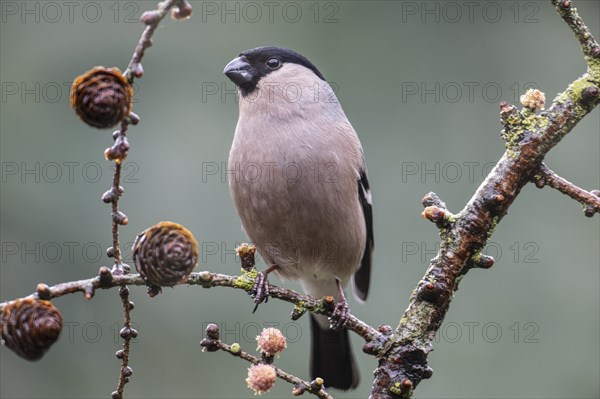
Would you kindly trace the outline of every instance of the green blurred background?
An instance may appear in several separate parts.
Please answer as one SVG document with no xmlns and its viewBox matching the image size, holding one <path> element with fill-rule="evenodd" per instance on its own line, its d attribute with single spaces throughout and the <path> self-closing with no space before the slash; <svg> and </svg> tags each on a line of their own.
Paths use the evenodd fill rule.
<svg viewBox="0 0 600 399">
<path fill-rule="evenodd" d="M 436 228 L 421 218 L 420 197 L 433 190 L 455 211 L 460 211 L 502 152 L 498 104 L 502 99 L 516 104 L 527 86 L 540 87 L 550 100 L 586 69 L 578 43 L 547 1 L 471 1 L 198 2 L 193 0 L 194 16 L 187 22 L 163 21 L 144 60 L 145 77 L 137 81 L 134 110 L 143 120 L 129 135 L 132 147 L 125 168 L 122 207 L 131 222 L 121 230 L 124 243 L 130 243 L 138 232 L 160 220 L 175 220 L 192 230 L 203 246 L 202 264 L 197 268 L 232 274 L 240 272 L 232 250 L 245 239 L 228 193 L 224 169 L 238 114 L 233 85 L 221 74 L 225 64 L 244 49 L 268 44 L 291 48 L 309 57 L 338 89 L 338 97 L 363 142 L 373 189 L 376 244 L 373 289 L 367 305 L 351 304 L 353 312 L 368 323 L 396 325 L 438 242 Z M 110 261 L 102 253 L 110 244 L 110 208 L 99 200 L 111 181 L 110 163 L 103 161 L 103 149 L 112 144 L 111 131 L 99 131 L 82 124 L 69 107 L 68 90 L 73 78 L 95 65 L 126 67 L 143 27 L 136 20 L 157 2 L 111 1 L 1 1 L 1 101 L 1 301 L 30 294 L 38 282 L 55 283 L 92 276 Z M 530 184 L 524 189 L 493 236 L 487 251 L 498 260 L 490 271 L 474 270 L 463 280 L 429 359 L 435 374 L 417 388 L 417 398 L 599 398 L 599 218 L 586 219 L 577 203 L 550 189 L 539 190 Z M 251 299 L 237 290 L 178 287 L 150 300 L 142 287 L 132 288 L 133 318 L 141 335 L 132 347 L 133 376 L 125 391 L 129 398 L 245 398 L 253 395 L 245 386 L 246 364 L 223 353 L 202 353 L 198 343 L 208 322 L 220 323 L 224 339 L 253 353 L 257 331 L 268 324 L 281 327 L 290 343 L 276 365 L 301 377 L 308 378 L 309 320 L 289 321 L 290 305 L 271 300 L 253 315 Z M 91 302 L 76 294 L 54 300 L 66 319 L 62 337 L 39 363 L 27 363 L 5 348 L 0 349 L 0 396 L 7 398 L 107 398 L 116 385 L 119 364 L 113 354 L 120 347 L 121 309 L 117 292 L 98 292 Z M 599 188 L 599 112 L 595 109 L 547 158 L 548 166 L 585 189 Z M 376 360 L 362 353 L 360 338 L 352 337 L 363 378 L 358 390 L 335 397 L 366 398 Z M 600 2 L 574 1 L 595 36 L 600 38 Z M 291 397 L 291 386 L 279 381 L 267 398 Z"/>
</svg>

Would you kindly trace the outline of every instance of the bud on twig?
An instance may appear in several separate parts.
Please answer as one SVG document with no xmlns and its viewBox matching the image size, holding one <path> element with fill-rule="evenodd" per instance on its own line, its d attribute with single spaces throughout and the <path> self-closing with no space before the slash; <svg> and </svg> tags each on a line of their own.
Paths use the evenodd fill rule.
<svg viewBox="0 0 600 399">
<path fill-rule="evenodd" d="M 581 98 L 583 103 L 587 105 L 593 104 L 598 99 L 600 92 L 598 88 L 594 86 L 590 86 L 583 90 Z"/>
<path fill-rule="evenodd" d="M 188 19 L 191 17 L 192 13 L 192 5 L 186 0 L 180 0 L 177 5 L 172 10 L 171 17 L 176 20 Z"/>
<path fill-rule="evenodd" d="M 114 215 L 113 213 L 113 218 L 114 222 L 120 225 L 127 225 L 128 223 L 128 218 L 123 212 L 119 211 L 117 211 Z"/>
<path fill-rule="evenodd" d="M 111 271 L 107 266 L 104 266 L 100 267 L 99 272 L 100 282 L 104 284 L 109 283 L 113 280 L 113 276 Z"/>
<path fill-rule="evenodd" d="M 248 271 L 253 269 L 255 265 L 255 259 L 256 247 L 251 244 L 244 243 L 236 248 L 236 254 L 240 257 L 242 269 Z"/>
<path fill-rule="evenodd" d="M 104 151 L 104 155 L 105 159 L 109 161 L 113 160 L 119 162 L 120 162 L 126 158 L 128 154 L 128 150 L 130 149 L 130 145 L 126 136 L 124 135 L 119 135 L 116 139 L 114 145 L 108 148 Z"/>
<path fill-rule="evenodd" d="M 150 10 L 152 11 L 147 11 L 142 14 L 140 18 L 141 22 L 147 25 L 153 25 L 157 24 L 160 20 L 161 17 L 159 12 L 156 10 Z"/>
<path fill-rule="evenodd" d="M 49 300 L 51 297 L 51 293 L 50 289 L 48 285 L 43 283 L 39 283 L 36 288 L 36 292 L 37 292 L 39 298 L 43 300 Z"/>
</svg>

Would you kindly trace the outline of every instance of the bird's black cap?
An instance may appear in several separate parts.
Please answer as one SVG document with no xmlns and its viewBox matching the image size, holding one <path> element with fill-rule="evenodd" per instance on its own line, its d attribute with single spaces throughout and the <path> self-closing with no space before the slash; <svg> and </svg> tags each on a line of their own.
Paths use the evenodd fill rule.
<svg viewBox="0 0 600 399">
<path fill-rule="evenodd" d="M 324 76 L 320 72 L 315 65 L 302 55 L 292 50 L 271 46 L 265 46 L 246 50 L 240 53 L 238 57 L 231 61 L 225 68 L 223 72 L 240 88 L 242 95 L 246 95 L 254 90 L 260 79 L 280 67 L 278 66 L 270 66 L 269 61 L 274 62 L 272 59 L 278 60 L 281 65 L 288 63 L 293 63 L 301 65 L 313 71 L 320 79 L 325 80 Z"/>
</svg>

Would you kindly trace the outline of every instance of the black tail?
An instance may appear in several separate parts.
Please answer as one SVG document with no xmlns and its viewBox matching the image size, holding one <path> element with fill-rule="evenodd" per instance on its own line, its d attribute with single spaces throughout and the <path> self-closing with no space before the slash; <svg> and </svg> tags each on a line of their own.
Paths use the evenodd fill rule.
<svg viewBox="0 0 600 399">
<path fill-rule="evenodd" d="M 342 390 L 354 389 L 358 385 L 359 379 L 359 374 L 351 349 L 349 335 L 347 330 L 336 331 L 329 329 L 323 329 L 318 323 L 314 316 L 310 314 L 310 319 L 312 335 L 312 347 L 310 365 L 311 376 L 313 380 L 318 377 L 323 378 L 325 386 Z"/>
</svg>

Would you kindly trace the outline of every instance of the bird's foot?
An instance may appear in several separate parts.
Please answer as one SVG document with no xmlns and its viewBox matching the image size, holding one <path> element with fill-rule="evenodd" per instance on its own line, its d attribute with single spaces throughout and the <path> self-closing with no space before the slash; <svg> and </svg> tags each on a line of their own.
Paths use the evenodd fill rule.
<svg viewBox="0 0 600 399">
<path fill-rule="evenodd" d="M 253 313 L 255 312 L 260 304 L 268 302 L 268 298 L 270 294 L 270 289 L 268 279 L 268 274 L 274 270 L 278 267 L 276 265 L 270 267 L 266 270 L 259 272 L 256 278 L 253 286 L 249 293 L 255 303 L 255 307 Z"/>
<path fill-rule="evenodd" d="M 338 289 L 339 299 L 336 303 L 331 315 L 329 318 L 330 326 L 331 329 L 338 331 L 344 328 L 350 317 L 350 312 L 347 300 L 346 299 L 342 285 L 342 283 L 340 279 L 336 277 L 336 284 Z"/>
<path fill-rule="evenodd" d="M 350 310 L 347 302 L 345 298 L 341 298 L 340 300 L 336 302 L 334 309 L 329 319 L 331 329 L 338 331 L 344 328 L 350 317 Z"/>
</svg>

